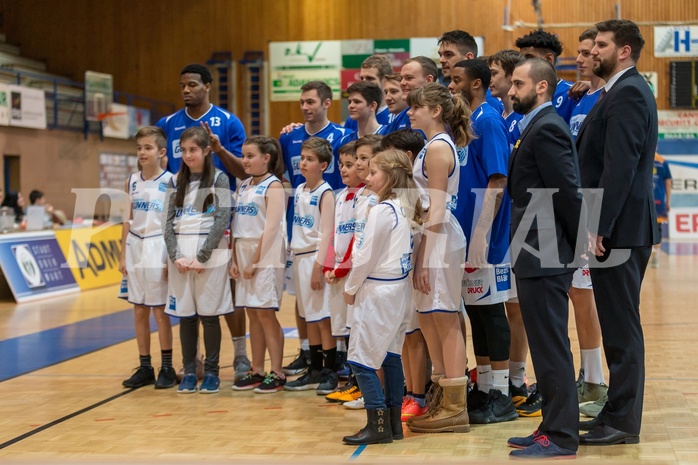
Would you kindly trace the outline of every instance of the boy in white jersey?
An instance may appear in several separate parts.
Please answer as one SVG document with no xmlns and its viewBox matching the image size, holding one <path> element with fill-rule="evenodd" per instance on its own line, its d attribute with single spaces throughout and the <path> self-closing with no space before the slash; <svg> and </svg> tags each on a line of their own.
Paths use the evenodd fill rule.
<svg viewBox="0 0 698 465">
<path fill-rule="evenodd" d="M 300 170 L 306 181 L 297 187 L 294 198 L 294 211 L 291 247 L 294 253 L 293 273 L 299 314 L 307 323 L 311 363 L 306 373 L 296 380 L 286 383 L 285 390 L 303 390 L 316 389 L 317 395 L 326 395 L 336 389 L 338 381 L 335 369 L 337 348 L 332 333 L 328 298 L 329 294 L 324 286 L 323 267 L 331 238 L 334 215 L 334 195 L 331 187 L 322 177 L 323 173 L 333 161 L 332 147 L 327 140 L 317 137 L 311 137 L 302 144 Z"/>
<path fill-rule="evenodd" d="M 156 127 L 143 127 L 135 134 L 138 158 L 142 170 L 130 176 L 126 183 L 126 189 L 131 201 L 130 220 L 123 223 L 121 256 L 118 270 L 124 275 L 119 296 L 134 305 L 135 330 L 141 365 L 133 375 L 122 383 L 124 387 L 135 388 L 155 383 L 155 389 L 171 388 L 177 383 L 176 374 L 172 366 L 172 332 L 169 318 L 164 312 L 167 293 L 167 275 L 165 263 L 165 243 L 162 236 L 162 225 L 163 209 L 167 187 L 172 175 L 161 168 L 161 160 L 166 157 L 166 138 L 163 131 Z M 157 323 L 162 357 L 162 366 L 156 382 L 151 362 L 150 349 L 150 327 L 149 320 L 151 307 Z"/>
<path fill-rule="evenodd" d="M 337 195 L 335 206 L 334 233 L 330 249 L 327 255 L 323 272 L 328 286 L 332 331 L 333 335 L 337 340 L 338 375 L 348 377 L 348 381 L 344 386 L 329 394 L 324 398 L 331 402 L 347 402 L 357 400 L 361 395 L 355 376 L 350 371 L 346 361 L 349 332 L 347 325 L 347 321 L 349 309 L 343 297 L 345 278 L 351 269 L 352 263 L 351 258 L 354 244 L 355 216 L 355 197 L 359 189 L 364 185 L 356 170 L 356 163 L 355 142 L 351 142 L 341 147 L 339 160 L 342 181 L 347 187 Z M 344 372 L 339 372 L 340 364 Z"/>
</svg>

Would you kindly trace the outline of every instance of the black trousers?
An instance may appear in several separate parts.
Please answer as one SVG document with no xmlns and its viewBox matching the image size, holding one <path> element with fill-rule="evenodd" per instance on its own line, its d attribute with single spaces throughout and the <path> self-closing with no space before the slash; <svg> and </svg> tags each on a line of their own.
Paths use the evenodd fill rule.
<svg viewBox="0 0 698 465">
<path fill-rule="evenodd" d="M 520 308 L 527 335 L 538 388 L 543 397 L 542 414 L 542 422 L 538 428 L 541 434 L 547 435 L 551 442 L 561 447 L 577 451 L 579 442 L 579 432 L 578 428 L 579 414 L 574 367 L 568 335 L 568 325 L 569 313 L 567 292 L 571 284 L 574 270 L 558 275 L 533 278 L 516 278 Z"/>
<path fill-rule="evenodd" d="M 640 434 L 643 404 L 645 377 L 645 369 L 644 358 L 645 354 L 644 339 L 640 316 L 640 291 L 652 247 L 630 248 L 630 257 L 625 263 L 611 268 L 602 268 L 592 267 L 590 271 L 602 334 L 605 354 L 610 373 L 608 396 L 608 401 L 599 417 L 608 426 L 627 433 Z M 614 252 L 607 248 L 607 254 Z"/>
<path fill-rule="evenodd" d="M 197 315 L 189 317 L 184 317 L 180 318 L 180 336 L 184 370 L 185 374 L 189 374 L 196 373 L 196 357 L 199 335 L 199 319 L 203 327 L 203 336 L 205 353 L 204 368 L 206 373 L 210 373 L 218 376 L 219 372 L 219 358 L 221 342 L 221 329 L 218 315 L 212 316 L 202 316 Z"/>
</svg>

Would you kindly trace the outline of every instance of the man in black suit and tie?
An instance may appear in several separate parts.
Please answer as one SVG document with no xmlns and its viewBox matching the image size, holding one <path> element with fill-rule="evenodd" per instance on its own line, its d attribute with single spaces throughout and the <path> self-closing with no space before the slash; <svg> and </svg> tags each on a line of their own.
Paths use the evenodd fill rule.
<svg viewBox="0 0 698 465">
<path fill-rule="evenodd" d="M 578 424 L 579 416 L 574 368 L 568 336 L 568 291 L 583 248 L 577 241 L 582 209 L 579 171 L 575 146 L 568 125 L 556 112 L 551 102 L 558 79 L 554 68 L 549 62 L 534 57 L 519 63 L 512 74 L 512 86 L 509 92 L 515 111 L 525 115 L 519 123 L 522 137 L 516 143 L 509 160 L 508 191 L 512 200 L 511 227 L 511 257 L 517 285 L 520 305 L 538 385 L 543 398 L 542 421 L 537 430 L 528 437 L 510 438 L 508 444 L 518 450 L 509 453 L 513 458 L 550 459 L 576 456 L 579 441 Z"/>
<path fill-rule="evenodd" d="M 653 163 L 657 140 L 658 124 L 656 103 L 650 88 L 635 67 L 644 43 L 638 27 L 631 21 L 613 19 L 596 24 L 598 32 L 592 52 L 594 59 L 594 73 L 606 81 L 600 99 L 584 121 L 579 131 L 577 141 L 583 187 L 601 190 L 595 196 L 584 194 L 589 210 L 589 238 L 591 252 L 598 257 L 596 266 L 590 262 L 592 280 L 610 377 L 607 403 L 597 418 L 580 424 L 580 428 L 591 430 L 580 438 L 580 444 L 601 445 L 639 442 L 645 381 L 644 342 L 639 310 L 641 284 L 653 244 L 660 242 L 653 200 Z M 611 257 L 626 254 L 626 260 L 618 266 L 608 266 L 609 262 L 618 262 Z"/>
</svg>

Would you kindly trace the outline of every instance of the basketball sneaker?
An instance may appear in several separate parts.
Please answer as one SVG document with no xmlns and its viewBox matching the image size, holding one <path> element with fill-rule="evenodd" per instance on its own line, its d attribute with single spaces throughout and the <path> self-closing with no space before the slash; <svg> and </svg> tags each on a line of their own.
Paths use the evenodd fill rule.
<svg viewBox="0 0 698 465">
<path fill-rule="evenodd" d="M 130 378 L 122 382 L 122 385 L 127 388 L 137 388 L 155 383 L 154 369 L 151 367 L 147 367 L 139 366 Z"/>
<path fill-rule="evenodd" d="M 296 358 L 289 364 L 283 367 L 282 368 L 284 375 L 294 375 L 299 374 L 306 371 L 310 364 L 310 351 L 308 350 L 299 349 L 299 352 Z"/>
<path fill-rule="evenodd" d="M 272 393 L 282 391 L 286 382 L 286 378 L 283 374 L 278 376 L 275 372 L 271 371 L 265 377 L 261 384 L 254 388 L 254 392 L 261 394 Z"/>
<path fill-rule="evenodd" d="M 245 376 L 238 380 L 234 382 L 231 388 L 234 390 L 239 391 L 251 390 L 257 387 L 265 380 L 265 376 L 261 374 L 250 371 Z"/>
<path fill-rule="evenodd" d="M 287 382 L 284 387 L 286 390 L 295 391 L 312 390 L 317 389 L 321 382 L 323 381 L 321 371 L 309 368 L 302 376 L 295 380 Z"/>
<path fill-rule="evenodd" d="M 176 373 L 172 367 L 168 366 L 169 367 L 161 367 L 157 379 L 155 383 L 155 389 L 164 389 L 173 387 L 177 384 L 177 380 Z"/>
</svg>

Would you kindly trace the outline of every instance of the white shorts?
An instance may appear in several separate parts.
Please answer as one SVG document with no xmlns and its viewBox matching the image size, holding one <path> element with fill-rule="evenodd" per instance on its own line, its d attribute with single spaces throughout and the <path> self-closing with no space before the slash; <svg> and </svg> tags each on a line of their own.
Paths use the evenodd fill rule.
<svg viewBox="0 0 698 465">
<path fill-rule="evenodd" d="M 399 281 L 376 281 L 368 279 L 364 282 L 356 295 L 354 307 L 355 312 L 348 351 L 348 361 L 376 370 L 379 369 L 388 353 L 401 355 L 407 327 L 407 310 L 412 307 L 411 298 L 411 285 L 409 279 L 405 278 Z"/>
<path fill-rule="evenodd" d="M 415 295 L 415 304 L 417 311 L 421 313 L 440 312 L 456 312 L 460 311 L 461 293 L 461 284 L 466 253 L 466 241 L 461 228 L 455 219 L 451 216 L 451 221 L 444 223 L 445 234 L 433 234 L 429 237 L 435 237 L 433 252 L 428 258 L 429 276 L 431 291 L 428 296 L 418 291 Z"/>
<path fill-rule="evenodd" d="M 167 282 L 166 273 L 167 253 L 163 235 L 145 238 L 141 238 L 129 233 L 126 239 L 126 248 L 125 252 L 127 275 L 123 277 L 120 288 L 119 298 L 126 299 L 130 304 L 152 307 L 165 306 L 167 298 Z"/>
<path fill-rule="evenodd" d="M 332 336 L 336 337 L 349 335 L 349 331 L 347 325 L 347 305 L 344 296 L 344 286 L 347 278 L 341 278 L 338 283 L 329 285 L 326 284 L 329 297 L 330 314 L 331 322 Z"/>
<path fill-rule="evenodd" d="M 294 273 L 293 268 L 294 253 L 289 247 L 286 254 L 286 266 L 284 274 L 284 282 L 285 290 L 287 294 L 295 296 L 296 295 L 294 279 L 293 274 Z"/>
<path fill-rule="evenodd" d="M 410 334 L 421 329 L 418 316 L 418 313 L 414 305 L 419 291 L 413 289 L 412 294 L 412 299 L 413 305 L 408 309 L 407 316 L 407 321 L 406 334 Z M 412 275 L 410 272 L 408 279 L 412 280 Z"/>
<path fill-rule="evenodd" d="M 230 255 L 226 238 L 223 238 L 207 263 L 208 267 L 201 274 L 191 271 L 180 273 L 173 262 L 168 259 L 168 301 L 165 312 L 170 315 L 177 317 L 188 317 L 197 315 L 206 316 L 221 315 L 234 312 L 228 270 Z M 179 249 L 185 258 L 193 257 L 205 240 L 207 236 L 184 236 L 180 235 L 177 239 Z"/>
<path fill-rule="evenodd" d="M 588 262 L 583 268 L 579 268 L 575 271 L 573 276 L 572 287 L 577 289 L 588 290 L 593 290 L 589 267 Z"/>
<path fill-rule="evenodd" d="M 512 268 L 511 273 L 511 278 L 510 280 L 511 288 L 509 292 L 509 299 L 507 302 L 514 304 L 519 304 L 517 287 L 514 270 Z"/>
<path fill-rule="evenodd" d="M 465 268 L 462 283 L 462 295 L 465 305 L 489 305 L 505 302 L 510 299 L 510 294 L 512 278 L 510 264 L 502 264 L 483 268 Z"/>
<path fill-rule="evenodd" d="M 235 247 L 237 262 L 241 275 L 235 282 L 235 306 L 240 307 L 260 309 L 273 309 L 278 311 L 282 300 L 284 277 L 284 268 L 270 266 L 257 268 L 251 279 L 243 279 L 242 272 L 251 261 L 257 248 L 259 241 L 255 239 L 250 240 L 238 239 L 235 242 Z M 283 246 L 278 259 L 284 264 L 286 254 Z"/>
<path fill-rule="evenodd" d="M 299 315 L 309 323 L 316 322 L 330 317 L 330 308 L 328 287 L 325 283 L 321 290 L 312 290 L 311 285 L 311 279 L 313 267 L 316 261 L 317 252 L 308 252 L 310 253 L 294 254 L 293 269 L 294 284 L 296 291 L 296 299 L 298 307 Z"/>
</svg>

